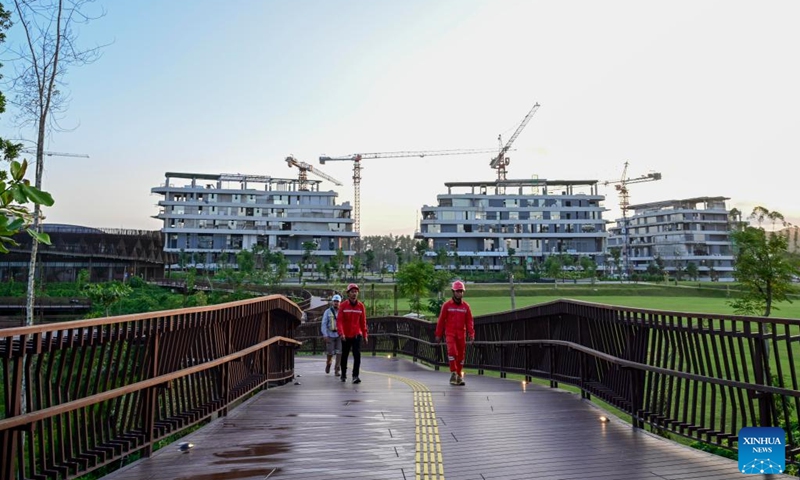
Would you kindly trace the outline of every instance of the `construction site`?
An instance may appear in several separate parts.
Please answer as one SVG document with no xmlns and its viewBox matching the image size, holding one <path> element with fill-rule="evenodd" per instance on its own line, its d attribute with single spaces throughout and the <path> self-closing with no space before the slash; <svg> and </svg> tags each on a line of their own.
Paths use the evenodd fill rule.
<svg viewBox="0 0 800 480">
<path fill-rule="evenodd" d="M 511 256 L 514 263 L 530 268 L 552 255 L 589 258 L 599 271 L 622 278 L 644 271 L 654 262 L 662 262 L 663 270 L 679 272 L 692 262 L 698 269 L 700 279 L 731 280 L 733 258 L 727 233 L 727 210 L 724 197 L 708 197 L 631 206 L 629 185 L 661 180 L 661 174 L 654 172 L 630 177 L 626 161 L 618 180 L 509 178 L 510 150 L 540 106 L 536 102 L 506 141 L 498 136 L 498 148 L 378 152 L 319 157 L 319 163 L 352 162 L 353 200 L 338 203 L 338 192 L 321 188 L 323 180 L 342 187 L 343 182 L 290 154 L 284 159 L 288 167 L 298 170 L 295 178 L 240 174 L 166 173 L 166 183 L 151 190 L 160 195 L 158 219 L 162 220 L 166 252 L 189 254 L 189 265 L 212 270 L 234 262 L 237 251 L 261 248 L 284 253 L 294 271 L 299 269 L 304 252 L 313 247 L 315 255 L 325 261 L 342 251 L 348 264 L 360 252 L 362 163 L 371 159 L 484 154 L 494 154 L 488 166 L 495 171 L 495 179 L 444 183 L 445 192 L 436 195 L 437 205 L 408 206 L 421 212 L 414 238 L 425 243 L 428 258 L 447 255 L 449 268 L 492 271 L 505 269 Z M 607 197 L 598 190 L 602 186 L 613 186 L 619 196 L 620 219 L 605 219 Z M 175 179 L 187 181 L 186 185 L 173 185 Z"/>
</svg>

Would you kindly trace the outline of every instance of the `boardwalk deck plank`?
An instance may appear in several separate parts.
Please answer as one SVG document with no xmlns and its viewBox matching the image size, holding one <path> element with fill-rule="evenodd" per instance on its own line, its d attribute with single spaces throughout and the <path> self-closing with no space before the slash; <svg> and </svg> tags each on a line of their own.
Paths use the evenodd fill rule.
<svg viewBox="0 0 800 480">
<path fill-rule="evenodd" d="M 682 479 L 727 480 L 739 476 L 736 462 L 667 441 L 619 421 L 599 422 L 600 409 L 574 394 L 522 382 L 469 375 L 466 387 L 449 386 L 449 373 L 431 370 L 410 361 L 364 356 L 362 384 L 343 383 L 331 375 L 324 375 L 321 357 L 297 357 L 298 382 L 262 392 L 224 417 L 182 439 L 196 445 L 186 454 L 171 446 L 108 476 L 106 480 L 215 480 L 219 479 L 366 480 L 409 480 L 416 479 L 414 390 L 430 392 L 438 429 L 445 477 L 449 480 L 582 479 L 611 480 Z M 775 475 L 762 478 L 792 478 Z"/>
</svg>

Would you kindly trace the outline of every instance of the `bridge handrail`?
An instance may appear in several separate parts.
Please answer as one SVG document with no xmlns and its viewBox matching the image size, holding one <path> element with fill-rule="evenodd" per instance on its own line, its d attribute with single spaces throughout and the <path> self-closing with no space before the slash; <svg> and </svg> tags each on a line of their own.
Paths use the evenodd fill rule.
<svg viewBox="0 0 800 480">
<path fill-rule="evenodd" d="M 150 455 L 159 441 L 218 415 L 226 415 L 239 399 L 262 387 L 289 381 L 294 375 L 294 351 L 300 343 L 293 338 L 302 313 L 297 305 L 281 295 L 271 295 L 227 304 L 0 330 L 0 386 L 6 394 L 0 396 L 0 479 L 75 477 L 138 453 Z"/>
<path fill-rule="evenodd" d="M 554 388 L 560 382 L 578 387 L 584 399 L 598 398 L 629 415 L 634 426 L 665 435 L 673 435 L 736 452 L 739 428 L 747 426 L 780 426 L 787 432 L 787 462 L 797 464 L 800 453 L 800 439 L 792 427 L 797 424 L 800 401 L 798 374 L 800 370 L 800 320 L 679 312 L 618 307 L 588 302 L 563 299 L 518 310 L 475 317 L 476 341 L 467 350 L 466 366 L 482 372 L 489 370 L 498 371 L 502 378 L 511 373 L 548 380 Z M 435 323 L 406 317 L 369 318 L 370 340 L 364 351 L 407 355 L 439 368 L 448 364 L 444 347 L 434 342 Z M 321 350 L 318 325 L 302 325 L 296 338 L 304 341 L 303 350 Z"/>
</svg>

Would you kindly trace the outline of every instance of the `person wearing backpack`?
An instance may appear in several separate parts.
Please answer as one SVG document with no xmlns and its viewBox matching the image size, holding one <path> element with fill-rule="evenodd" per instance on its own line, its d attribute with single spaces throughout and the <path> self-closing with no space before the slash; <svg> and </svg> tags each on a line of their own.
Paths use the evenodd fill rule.
<svg viewBox="0 0 800 480">
<path fill-rule="evenodd" d="M 338 318 L 341 295 L 335 294 L 332 298 L 330 307 L 325 310 L 321 323 L 321 330 L 326 346 L 326 360 L 325 373 L 330 374 L 331 365 L 335 357 L 334 372 L 336 376 L 340 376 L 340 371 L 342 347 L 342 340 L 339 334 Z"/>
</svg>

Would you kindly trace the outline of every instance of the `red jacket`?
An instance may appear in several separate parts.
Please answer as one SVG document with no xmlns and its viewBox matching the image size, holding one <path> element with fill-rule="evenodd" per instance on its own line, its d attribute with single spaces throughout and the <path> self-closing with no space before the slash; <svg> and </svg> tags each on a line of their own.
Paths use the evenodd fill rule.
<svg viewBox="0 0 800 480">
<path fill-rule="evenodd" d="M 443 304 L 439 317 L 435 333 L 436 338 L 444 336 L 442 334 L 464 336 L 465 330 L 469 337 L 474 338 L 475 334 L 474 327 L 474 321 L 469 304 L 463 300 L 458 305 L 452 298 Z"/>
<path fill-rule="evenodd" d="M 339 314 L 337 318 L 339 334 L 343 337 L 348 338 L 353 338 L 361 334 L 364 341 L 367 341 L 368 335 L 366 317 L 366 309 L 363 303 L 358 300 L 355 305 L 351 304 L 350 300 L 345 300 L 341 302 L 339 309 Z"/>
</svg>

